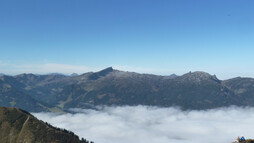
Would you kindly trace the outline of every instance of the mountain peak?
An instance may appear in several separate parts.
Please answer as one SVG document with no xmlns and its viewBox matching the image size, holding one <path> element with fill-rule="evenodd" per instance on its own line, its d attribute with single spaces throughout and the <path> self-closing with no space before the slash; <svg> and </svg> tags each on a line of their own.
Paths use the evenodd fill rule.
<svg viewBox="0 0 254 143">
<path fill-rule="evenodd" d="M 191 72 L 184 74 L 181 78 L 194 81 L 198 81 L 211 79 L 217 81 L 219 81 L 216 76 L 217 75 L 210 75 L 209 73 L 201 71 L 194 71 L 196 72 Z"/>
<path fill-rule="evenodd" d="M 107 68 L 102 70 L 98 72 L 91 74 L 89 77 L 90 80 L 96 80 L 101 77 L 103 77 L 110 73 L 114 71 L 115 70 L 111 67 L 109 67 Z"/>
<path fill-rule="evenodd" d="M 108 67 L 100 71 L 98 72 L 100 73 L 105 72 L 109 73 L 107 72 L 112 72 L 114 69 L 112 67 Z"/>
<path fill-rule="evenodd" d="M 25 73 L 21 74 L 15 76 L 17 77 L 30 77 L 28 76 L 32 77 L 30 76 L 36 76 L 34 74 L 30 73 Z"/>
<path fill-rule="evenodd" d="M 210 77 L 211 75 L 209 73 L 201 71 L 196 71 L 194 72 L 190 72 L 189 74 L 194 76 L 205 77 Z"/>
<path fill-rule="evenodd" d="M 73 77 L 78 76 L 80 75 L 76 73 L 72 73 L 70 76 Z"/>
<path fill-rule="evenodd" d="M 175 74 L 174 74 L 169 75 L 170 78 L 175 78 L 179 76 Z"/>
</svg>

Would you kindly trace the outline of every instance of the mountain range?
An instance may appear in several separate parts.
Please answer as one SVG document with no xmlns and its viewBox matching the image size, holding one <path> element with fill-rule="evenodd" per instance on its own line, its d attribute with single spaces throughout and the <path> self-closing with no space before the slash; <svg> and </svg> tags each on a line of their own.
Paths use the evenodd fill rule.
<svg viewBox="0 0 254 143">
<path fill-rule="evenodd" d="M 237 106 L 254 106 L 254 79 L 237 77 L 229 80 L 220 80 L 214 75 L 204 72 L 190 72 L 180 76 L 174 74 L 169 76 L 163 76 L 148 74 L 141 74 L 133 72 L 127 72 L 116 70 L 110 67 L 98 72 L 90 72 L 79 75 L 75 74 L 71 76 L 60 74 L 37 75 L 33 74 L 23 74 L 12 76 L 2 75 L 0 78 L 0 106 L 21 108 L 25 110 L 34 112 L 43 111 L 63 111 L 72 108 L 92 108 L 99 105 L 107 105 L 111 106 L 115 105 L 119 106 L 130 105 L 148 105 L 164 107 L 177 106 L 183 109 L 194 109 L 201 110 L 234 105 Z"/>
</svg>

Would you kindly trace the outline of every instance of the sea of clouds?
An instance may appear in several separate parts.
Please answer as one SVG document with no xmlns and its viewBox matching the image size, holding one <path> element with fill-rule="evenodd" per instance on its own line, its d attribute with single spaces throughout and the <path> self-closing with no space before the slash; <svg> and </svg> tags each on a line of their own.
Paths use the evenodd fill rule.
<svg viewBox="0 0 254 143">
<path fill-rule="evenodd" d="M 119 107 L 100 107 L 96 110 L 88 109 L 71 109 L 72 113 L 67 113 L 63 114 L 57 113 L 33 113 L 37 118 L 60 128 L 64 128 L 72 131 L 79 136 L 95 142 L 96 143 L 230 143 L 238 136 L 244 135 L 247 138 L 254 138 L 254 108 L 247 108 L 233 107 L 199 111 L 195 110 L 189 111 L 183 111 L 177 108 L 164 108 L 145 106 L 123 106 Z"/>
</svg>

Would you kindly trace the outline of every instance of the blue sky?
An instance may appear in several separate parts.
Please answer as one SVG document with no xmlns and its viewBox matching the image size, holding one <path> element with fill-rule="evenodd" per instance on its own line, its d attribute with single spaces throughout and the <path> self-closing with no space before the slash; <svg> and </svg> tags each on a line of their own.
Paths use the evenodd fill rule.
<svg viewBox="0 0 254 143">
<path fill-rule="evenodd" d="M 111 66 L 117 69 L 147 73 L 160 74 L 167 75 L 175 73 L 180 75 L 190 71 L 205 71 L 211 74 L 216 74 L 219 78 L 224 79 L 239 76 L 243 76 L 254 77 L 254 17 L 253 0 L 35 0 L 0 0 L 0 72 L 8 74 L 16 74 L 24 72 L 43 73 L 55 72 L 70 73 L 75 72 L 80 73 L 90 71 L 96 71 Z"/>
</svg>

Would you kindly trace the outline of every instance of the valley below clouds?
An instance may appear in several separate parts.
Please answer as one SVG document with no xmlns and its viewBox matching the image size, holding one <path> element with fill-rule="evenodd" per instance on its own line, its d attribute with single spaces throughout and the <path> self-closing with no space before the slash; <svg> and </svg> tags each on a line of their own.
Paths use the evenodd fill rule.
<svg viewBox="0 0 254 143">
<path fill-rule="evenodd" d="M 253 132 L 254 130 L 254 108 L 246 108 L 234 107 L 222 108 L 207 110 L 197 110 L 183 111 L 177 108 L 172 107 L 170 108 L 163 108 L 151 106 L 123 106 L 109 107 L 99 107 L 95 110 L 91 109 L 70 109 L 71 113 L 59 114 L 61 113 L 48 113 L 44 112 L 32 114 L 39 119 L 49 123 L 54 126 L 72 131 L 79 136 L 98 143 L 167 143 L 171 142 L 176 143 L 227 143 L 231 142 L 238 136 L 244 135 L 247 138 L 254 138 Z"/>
</svg>

